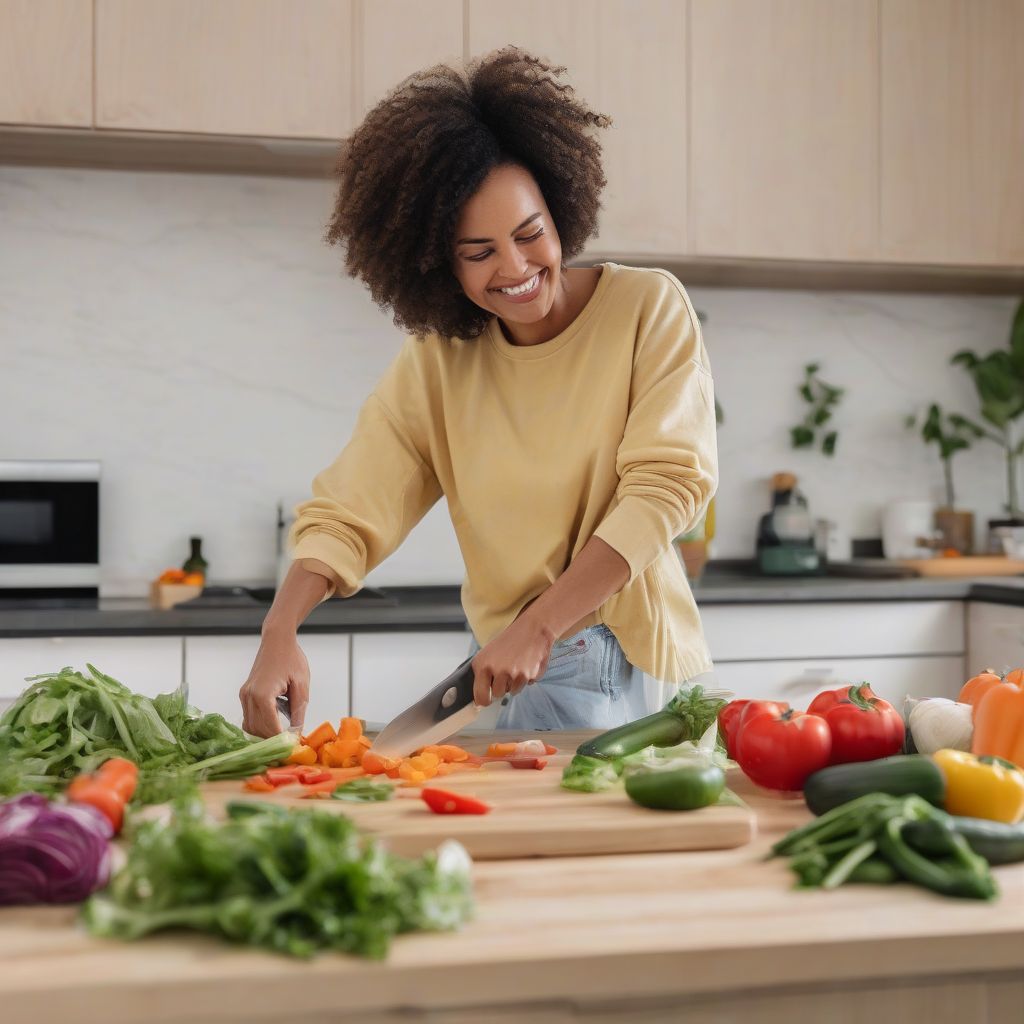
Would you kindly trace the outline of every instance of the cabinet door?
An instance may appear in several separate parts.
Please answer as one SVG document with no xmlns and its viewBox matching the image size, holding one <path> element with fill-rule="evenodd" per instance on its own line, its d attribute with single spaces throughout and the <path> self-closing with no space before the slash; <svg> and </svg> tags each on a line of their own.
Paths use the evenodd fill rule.
<svg viewBox="0 0 1024 1024">
<path fill-rule="evenodd" d="M 340 139 L 352 128 L 352 0 L 147 0 L 96 0 L 96 123 L 101 128 Z"/>
<path fill-rule="evenodd" d="M 597 130 L 604 151 L 603 162 L 608 184 L 604 192 L 599 235 L 587 245 L 587 253 L 620 256 L 627 254 L 676 254 L 686 251 L 686 140 L 685 117 L 687 94 L 685 5 L 675 0 L 562 0 L 554 5 L 544 0 L 501 3 L 490 0 L 469 0 L 469 52 L 475 57 L 511 43 L 568 67 L 564 77 L 591 108 L 613 117 L 613 127 Z"/>
<path fill-rule="evenodd" d="M 182 679 L 182 641 L 180 637 L 84 637 L 9 638 L 0 640 L 0 701 L 12 701 L 27 687 L 26 677 L 58 671 L 67 665 L 87 675 L 87 662 L 136 692 L 151 696 L 175 690 Z"/>
<path fill-rule="evenodd" d="M 804 710 L 817 693 L 846 684 L 870 683 L 874 692 L 902 711 L 904 698 L 909 695 L 916 698 L 936 696 L 955 699 L 964 680 L 964 658 L 954 656 L 932 657 L 826 659 L 715 663 L 715 684 L 731 691 L 739 698 L 773 699 L 785 701 Z"/>
<path fill-rule="evenodd" d="M 694 253 L 705 256 L 854 260 L 873 258 L 877 249 L 878 59 L 878 21 L 876 0 L 693 0 L 691 7 L 691 194 Z"/>
<path fill-rule="evenodd" d="M 882 0 L 881 255 L 885 259 L 982 265 L 1024 264 L 1024 115 L 1024 5 L 1017 0 Z"/>
<path fill-rule="evenodd" d="M 967 655 L 966 668 L 969 677 L 988 668 L 1001 674 L 1016 668 L 1024 667 L 1024 607 L 1018 607 L 970 602 L 967 611 Z"/>
<path fill-rule="evenodd" d="M 469 656 L 472 639 L 471 633 L 439 633 L 399 633 L 355 634 L 352 639 L 353 714 L 365 719 L 371 728 L 378 728 L 423 696 Z M 473 727 L 476 731 L 492 728 L 499 709 L 496 704 L 481 713 Z"/>
<path fill-rule="evenodd" d="M 460 63 L 463 57 L 463 0 L 371 0 L 357 5 L 360 58 L 360 94 L 357 100 L 357 115 L 359 119 L 390 90 L 408 75 L 438 63 Z"/>
<path fill-rule="evenodd" d="M 0 122 L 44 126 L 92 126 L 92 0 L 0 0 Z"/>
<path fill-rule="evenodd" d="M 254 636 L 185 637 L 185 677 L 189 686 L 189 702 L 205 712 L 217 712 L 236 725 L 242 725 L 242 714 L 238 693 L 248 676 L 260 645 L 260 637 Z M 325 720 L 335 721 L 349 713 L 349 637 L 345 634 L 300 634 L 299 643 L 308 660 L 310 671 L 310 698 L 303 726 L 314 726 Z"/>
</svg>

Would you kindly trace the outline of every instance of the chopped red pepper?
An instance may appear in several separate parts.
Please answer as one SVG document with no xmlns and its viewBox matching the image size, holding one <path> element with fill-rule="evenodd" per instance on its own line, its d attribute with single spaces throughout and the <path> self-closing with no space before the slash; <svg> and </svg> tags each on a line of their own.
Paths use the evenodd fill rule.
<svg viewBox="0 0 1024 1024">
<path fill-rule="evenodd" d="M 436 814 L 486 814 L 492 809 L 490 805 L 474 797 L 437 788 L 426 788 L 421 791 L 421 797 L 430 809 Z"/>
<path fill-rule="evenodd" d="M 546 758 L 534 757 L 517 757 L 507 759 L 512 768 L 521 769 L 535 769 L 539 770 L 545 768 L 549 762 Z"/>
<path fill-rule="evenodd" d="M 286 768 L 269 768 L 265 770 L 264 777 L 267 782 L 274 787 L 278 787 L 300 783 L 300 775 L 295 769 L 303 766 L 290 766 Z"/>
</svg>

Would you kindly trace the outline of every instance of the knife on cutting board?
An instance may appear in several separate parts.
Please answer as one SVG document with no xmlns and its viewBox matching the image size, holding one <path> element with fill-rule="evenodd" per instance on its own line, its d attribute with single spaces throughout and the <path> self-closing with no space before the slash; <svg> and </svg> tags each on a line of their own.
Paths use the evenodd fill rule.
<svg viewBox="0 0 1024 1024">
<path fill-rule="evenodd" d="M 470 656 L 445 679 L 430 690 L 426 695 L 397 716 L 374 739 L 371 749 L 385 757 L 403 757 L 427 745 L 439 743 L 474 722 L 482 708 L 474 702 L 473 690 L 475 677 Z"/>
</svg>

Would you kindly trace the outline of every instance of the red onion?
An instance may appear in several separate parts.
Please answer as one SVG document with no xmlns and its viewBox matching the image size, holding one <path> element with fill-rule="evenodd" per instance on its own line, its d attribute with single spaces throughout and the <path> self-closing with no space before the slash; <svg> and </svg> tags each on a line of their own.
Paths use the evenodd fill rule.
<svg viewBox="0 0 1024 1024">
<path fill-rule="evenodd" d="M 0 905 L 79 902 L 106 884 L 109 878 L 111 861 L 109 841 L 112 835 L 112 826 L 99 811 L 88 805 L 52 803 L 37 793 L 27 793 L 0 803 Z"/>
</svg>

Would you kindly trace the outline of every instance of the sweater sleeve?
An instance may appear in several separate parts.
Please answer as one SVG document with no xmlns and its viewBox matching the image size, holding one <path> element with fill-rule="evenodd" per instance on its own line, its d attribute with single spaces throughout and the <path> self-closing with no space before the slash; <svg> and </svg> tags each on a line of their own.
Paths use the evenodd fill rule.
<svg viewBox="0 0 1024 1024">
<path fill-rule="evenodd" d="M 635 348 L 629 410 L 615 465 L 620 480 L 608 512 L 594 532 L 628 561 L 631 582 L 700 517 L 717 488 L 718 470 L 713 382 L 697 318 L 681 286 L 668 274 L 657 274 L 658 288 L 642 315 Z"/>
<path fill-rule="evenodd" d="M 348 597 L 360 589 L 366 574 L 392 553 L 443 494 L 424 447 L 417 444 L 408 423 L 389 408 L 380 392 L 393 386 L 395 378 L 403 373 L 403 356 L 399 357 L 361 409 L 351 438 L 336 460 L 313 479 L 313 498 L 299 505 L 289 539 L 293 560 L 314 559 L 326 564 L 337 577 L 328 597 L 335 592 Z"/>
</svg>

